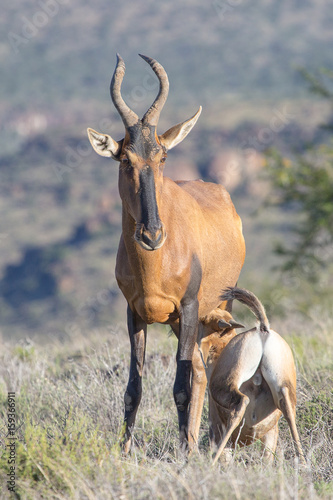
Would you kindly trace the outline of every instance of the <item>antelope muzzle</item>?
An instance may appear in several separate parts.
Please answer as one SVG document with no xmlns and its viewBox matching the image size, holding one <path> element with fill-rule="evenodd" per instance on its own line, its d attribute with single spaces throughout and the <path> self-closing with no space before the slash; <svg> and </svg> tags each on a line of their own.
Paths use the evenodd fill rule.
<svg viewBox="0 0 333 500">
<path fill-rule="evenodd" d="M 140 245 L 143 249 L 150 251 L 156 250 L 162 247 L 166 239 L 167 235 L 163 223 L 159 221 L 159 224 L 147 228 L 144 223 L 137 223 L 134 238 Z"/>
</svg>

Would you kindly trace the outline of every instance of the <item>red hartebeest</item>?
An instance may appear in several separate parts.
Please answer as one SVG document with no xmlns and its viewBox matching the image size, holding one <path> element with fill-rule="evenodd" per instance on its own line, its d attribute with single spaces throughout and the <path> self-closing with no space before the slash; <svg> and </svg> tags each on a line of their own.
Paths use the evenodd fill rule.
<svg viewBox="0 0 333 500">
<path fill-rule="evenodd" d="M 199 322 L 214 309 L 225 307 L 226 303 L 221 303 L 220 289 L 235 285 L 245 258 L 245 249 L 241 221 L 226 190 L 222 186 L 200 181 L 175 182 L 162 175 L 168 151 L 182 141 L 194 126 L 201 112 L 201 107 L 192 118 L 174 126 L 162 135 L 157 135 L 156 130 L 160 113 L 167 99 L 169 86 L 167 74 L 159 62 L 145 56 L 141 56 L 151 67 L 159 79 L 161 89 L 155 100 L 141 120 L 126 104 L 121 95 L 121 84 L 126 70 L 122 59 L 118 54 L 117 63 L 110 86 L 111 98 L 123 121 L 125 128 L 125 138 L 117 142 L 108 135 L 88 129 L 88 136 L 95 151 L 102 156 L 110 157 L 120 162 L 119 175 L 119 190 L 122 201 L 122 233 L 117 254 L 116 277 L 120 288 L 128 303 L 127 321 L 131 347 L 131 358 L 129 380 L 124 398 L 125 406 L 125 431 L 123 445 L 125 453 L 130 449 L 132 431 L 142 392 L 142 373 L 145 356 L 147 325 L 155 322 L 170 325 L 178 338 L 177 367 L 174 388 L 174 398 L 178 412 L 180 440 L 184 446 L 187 442 L 191 450 L 197 440 L 204 395 L 207 381 L 196 341 Z"/>
<path fill-rule="evenodd" d="M 230 439 L 234 447 L 237 442 L 243 446 L 260 439 L 265 447 L 265 458 L 271 461 L 277 445 L 278 433 L 278 421 L 283 413 L 288 423 L 301 463 L 306 464 L 295 421 L 296 409 L 296 368 L 290 347 L 280 335 L 271 329 L 263 305 L 253 293 L 241 288 L 230 288 L 221 296 L 225 300 L 237 300 L 249 307 L 259 321 L 258 327 L 236 335 L 235 328 L 244 326 L 235 322 L 229 312 L 225 311 L 216 318 L 213 313 L 205 322 L 205 329 L 208 334 L 200 343 L 200 350 L 205 364 L 209 387 L 210 436 L 212 446 L 219 448 L 212 463 L 216 463 Z"/>
</svg>

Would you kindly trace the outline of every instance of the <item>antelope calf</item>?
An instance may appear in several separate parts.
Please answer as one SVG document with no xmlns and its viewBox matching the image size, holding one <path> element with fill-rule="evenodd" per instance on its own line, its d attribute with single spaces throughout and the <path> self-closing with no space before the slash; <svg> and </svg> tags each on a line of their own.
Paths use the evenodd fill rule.
<svg viewBox="0 0 333 500">
<path fill-rule="evenodd" d="M 214 318 L 214 314 L 206 318 L 205 329 L 211 328 L 212 333 L 206 330 L 207 336 L 201 340 L 200 348 L 205 366 L 209 387 L 210 436 L 212 444 L 218 447 L 213 463 L 215 464 L 221 455 L 230 439 L 232 444 L 248 445 L 258 439 L 265 445 L 265 457 L 272 460 L 276 448 L 278 435 L 278 422 L 282 414 L 287 419 L 300 461 L 306 463 L 295 422 L 296 406 L 296 372 L 294 360 L 290 347 L 280 335 L 270 328 L 263 306 L 254 294 L 246 290 L 238 288 L 229 288 L 222 296 L 223 300 L 237 300 L 249 307 L 259 321 L 259 326 L 236 335 L 234 328 L 243 326 L 234 321 L 228 312 L 224 311 Z M 220 334 L 215 331 L 224 329 Z"/>
</svg>

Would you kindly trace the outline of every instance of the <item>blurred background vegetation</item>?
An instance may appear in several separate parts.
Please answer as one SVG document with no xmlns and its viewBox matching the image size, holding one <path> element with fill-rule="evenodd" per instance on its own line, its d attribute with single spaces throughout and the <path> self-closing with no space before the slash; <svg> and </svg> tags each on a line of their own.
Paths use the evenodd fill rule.
<svg viewBox="0 0 333 500">
<path fill-rule="evenodd" d="M 0 149 L 1 190 L 0 209 L 0 301 L 1 329 L 4 339 L 38 336 L 46 341 L 51 338 L 65 339 L 88 329 L 106 333 L 125 321 L 125 306 L 114 280 L 115 255 L 120 234 L 121 208 L 117 187 L 117 164 L 97 156 L 90 148 L 85 131 L 88 125 L 121 139 L 124 128 L 110 101 L 108 88 L 118 51 L 128 65 L 122 93 L 129 105 L 139 113 L 144 113 L 155 97 L 158 87 L 150 68 L 137 56 L 138 52 L 155 58 L 165 66 L 170 80 L 170 95 L 160 120 L 160 132 L 192 115 L 203 104 L 203 113 L 198 123 L 184 143 L 170 153 L 164 173 L 176 179 L 202 178 L 223 183 L 228 189 L 243 220 L 248 256 L 239 284 L 252 289 L 264 302 L 273 318 L 291 311 L 307 315 L 309 307 L 331 299 L 332 283 L 332 129 L 332 111 L 333 19 L 333 9 L 323 0 L 278 2 L 215 0 L 205 3 L 194 0 L 142 3 L 98 0 L 92 4 L 83 0 L 44 0 L 33 2 L 13 0 L 2 12 L 0 55 L 1 72 L 0 101 L 1 122 Z"/>
</svg>

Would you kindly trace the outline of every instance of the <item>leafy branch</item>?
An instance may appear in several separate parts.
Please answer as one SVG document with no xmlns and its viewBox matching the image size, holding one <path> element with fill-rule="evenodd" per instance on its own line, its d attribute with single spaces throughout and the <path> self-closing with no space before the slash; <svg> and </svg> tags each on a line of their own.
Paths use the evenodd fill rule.
<svg viewBox="0 0 333 500">
<path fill-rule="evenodd" d="M 333 261 L 333 137 L 327 143 L 310 146 L 305 149 L 304 153 L 295 157 L 291 160 L 285 157 L 279 152 L 272 149 L 266 152 L 267 172 L 271 184 L 273 196 L 268 201 L 286 209 L 293 210 L 298 216 L 292 231 L 296 238 L 292 247 L 286 247 L 284 243 L 280 243 L 275 247 L 275 252 L 284 258 L 283 270 L 288 270 L 297 268 L 302 271 L 315 277 L 317 269 Z M 325 69 L 326 82 L 302 70 L 303 77 L 310 83 L 310 90 L 327 100 L 331 107 L 333 104 L 333 79 L 333 71 Z M 333 125 L 329 124 L 325 128 L 333 131 Z"/>
</svg>

